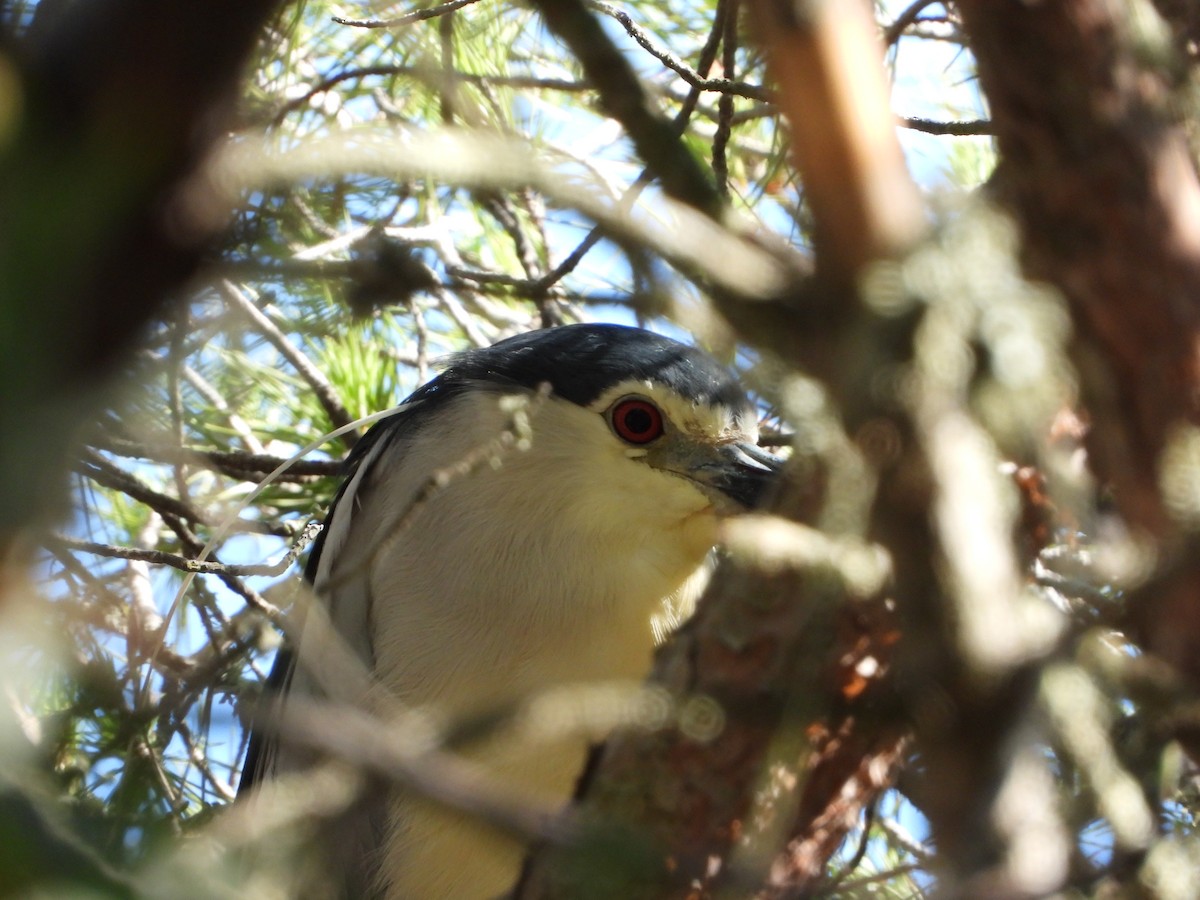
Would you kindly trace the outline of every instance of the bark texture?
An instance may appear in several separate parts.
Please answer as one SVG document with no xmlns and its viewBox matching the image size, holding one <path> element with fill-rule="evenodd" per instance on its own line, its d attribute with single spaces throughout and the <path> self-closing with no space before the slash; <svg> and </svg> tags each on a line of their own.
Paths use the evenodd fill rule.
<svg viewBox="0 0 1200 900">
<path fill-rule="evenodd" d="M 1200 187 L 1183 130 L 1174 119 L 1169 46 L 1135 30 L 1118 4 L 1087 0 L 1047 4 L 961 0 L 959 7 L 989 103 L 1001 159 L 995 186 L 1022 228 L 1028 271 L 1057 285 L 1070 303 L 1077 332 L 1077 358 L 1085 403 L 1093 420 L 1087 444 L 1095 473 L 1111 487 L 1114 501 L 1126 520 L 1155 539 L 1168 573 L 1131 605 L 1129 626 L 1148 649 L 1170 662 L 1196 684 L 1200 682 L 1200 572 L 1186 560 L 1188 541 L 1161 486 L 1165 451 L 1184 425 L 1200 425 Z"/>
</svg>

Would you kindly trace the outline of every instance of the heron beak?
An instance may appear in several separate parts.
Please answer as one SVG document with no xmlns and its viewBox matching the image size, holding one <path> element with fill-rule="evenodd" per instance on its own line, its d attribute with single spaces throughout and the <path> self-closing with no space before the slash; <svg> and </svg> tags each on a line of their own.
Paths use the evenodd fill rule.
<svg viewBox="0 0 1200 900">
<path fill-rule="evenodd" d="M 730 443 L 717 445 L 688 442 L 670 442 L 647 455 L 651 465 L 689 480 L 709 498 L 718 514 L 734 514 L 751 509 L 760 501 L 772 479 L 782 464 L 782 460 L 749 443 Z"/>
<path fill-rule="evenodd" d="M 734 512 L 754 508 L 762 499 L 768 486 L 781 466 L 783 461 L 752 444 L 722 444 L 710 450 L 710 459 L 693 466 L 688 474 L 694 481 L 719 493 L 720 497 L 713 499 L 731 500 L 739 509 L 730 509 L 728 502 L 717 504 L 719 511 Z"/>
</svg>

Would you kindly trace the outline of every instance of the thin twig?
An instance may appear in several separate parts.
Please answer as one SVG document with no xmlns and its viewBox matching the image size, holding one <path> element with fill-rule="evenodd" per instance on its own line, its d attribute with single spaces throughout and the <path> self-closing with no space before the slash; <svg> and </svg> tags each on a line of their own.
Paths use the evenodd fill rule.
<svg viewBox="0 0 1200 900">
<path fill-rule="evenodd" d="M 702 81 L 698 84 L 689 85 L 689 90 L 674 118 L 674 126 L 681 134 L 685 130 L 698 104 L 700 96 L 707 88 L 702 85 L 708 84 L 708 76 L 716 59 L 725 31 L 733 0 L 719 0 L 711 29 L 705 43 L 701 49 L 697 62 L 695 72 Z"/>
<path fill-rule="evenodd" d="M 154 442 L 136 442 L 108 435 L 98 435 L 89 439 L 91 445 L 120 456 L 153 460 L 157 462 L 176 463 L 182 461 L 211 468 L 228 476 L 249 480 L 257 480 L 256 476 L 270 472 L 285 462 L 285 458 L 263 453 L 200 450 L 193 447 Z M 335 476 L 341 473 L 343 464 L 341 460 L 298 460 L 275 480 L 307 482 L 317 478 Z"/>
<path fill-rule="evenodd" d="M 337 396 L 333 387 L 324 375 L 250 299 L 242 291 L 229 281 L 223 279 L 219 284 L 219 289 L 228 302 L 242 312 L 297 371 L 310 386 L 335 427 L 342 428 L 354 420 Z M 343 440 L 349 447 L 357 441 L 357 432 L 351 430 L 344 433 Z"/>
<path fill-rule="evenodd" d="M 186 811 L 188 804 L 182 797 L 165 770 L 161 756 L 151 747 L 143 737 L 139 736 L 134 741 L 133 750 L 137 757 L 148 764 L 161 791 L 168 800 L 169 815 L 167 821 L 173 834 L 177 837 L 182 834 L 182 813 Z"/>
<path fill-rule="evenodd" d="M 897 822 L 889 818 L 877 819 L 876 824 L 887 833 L 890 842 L 898 846 L 915 859 L 923 867 L 933 862 L 935 854 L 930 847 L 922 843 Z"/>
<path fill-rule="evenodd" d="M 183 501 L 155 490 L 135 477 L 109 462 L 95 451 L 89 449 L 84 451 L 84 457 L 75 467 L 77 472 L 103 486 L 121 492 L 153 509 L 163 517 L 164 522 L 176 532 L 184 542 L 197 542 L 196 535 L 184 523 L 189 522 L 210 526 L 216 523 L 211 517 Z M 239 519 L 236 524 L 242 532 L 273 535 L 283 537 L 289 533 L 287 528 L 249 519 Z"/>
<path fill-rule="evenodd" d="M 61 534 L 50 535 L 46 540 L 51 546 L 113 558 L 164 565 L 184 571 L 205 574 L 229 575 L 237 577 L 256 576 L 276 576 L 284 573 L 305 550 L 320 531 L 321 527 L 318 523 L 308 523 L 290 549 L 276 563 L 232 565 L 210 560 L 200 561 L 159 550 L 117 546 L 72 538 Z"/>
<path fill-rule="evenodd" d="M 547 26 L 570 48 L 588 77 L 597 87 L 603 109 L 621 124 L 637 152 L 657 179 L 667 195 L 715 220 L 720 218 L 724 204 L 709 175 L 690 152 L 671 123 L 664 118 L 648 96 L 632 63 L 620 50 L 591 11 L 596 10 L 618 16 L 624 13 L 591 0 L 541 0 L 538 7 Z M 670 57 L 682 69 L 682 64 Z"/>
<path fill-rule="evenodd" d="M 683 79 L 689 86 L 704 91 L 711 91 L 740 96 L 764 102 L 771 99 L 771 92 L 763 86 L 734 81 L 727 78 L 709 79 L 701 76 L 668 51 L 657 46 L 649 38 L 633 21 L 627 13 L 600 0 L 588 0 L 587 6 L 614 19 L 622 26 L 629 36 L 652 56 Z"/>
<path fill-rule="evenodd" d="M 818 885 L 815 892 L 816 896 L 834 897 L 838 894 L 850 875 L 854 873 L 862 863 L 871 840 L 870 832 L 875 820 L 880 796 L 876 795 L 864 810 L 862 830 L 858 845 L 853 856 L 844 866 L 840 867 L 838 874 L 823 885 Z"/>
<path fill-rule="evenodd" d="M 336 16 L 331 17 L 332 21 L 338 24 L 353 27 L 371 29 L 397 27 L 446 15 L 478 1 L 479 0 L 450 0 L 450 2 L 412 12 L 393 19 L 357 20 Z"/>
<path fill-rule="evenodd" d="M 507 197 L 497 193 L 486 197 L 483 203 L 484 207 L 501 226 L 511 239 L 519 261 L 527 277 L 533 280 L 539 279 L 543 274 L 536 252 L 524 232 L 511 202 Z"/>
<path fill-rule="evenodd" d="M 939 121 L 913 117 L 900 117 L 899 124 L 903 127 L 913 130 L 933 135 L 965 136 L 974 135 L 989 135 L 994 133 L 993 125 L 990 120 Z"/>
<path fill-rule="evenodd" d="M 672 123 L 677 135 L 685 131 L 698 102 L 701 93 L 708 89 L 706 76 L 715 60 L 723 32 L 730 0 L 721 0 L 718 5 L 715 22 L 700 56 L 698 67 L 697 83 L 690 83 L 689 95 L 683 102 Z M 603 237 L 601 226 L 595 226 L 574 250 L 533 286 L 535 291 L 547 291 L 574 270 L 586 255 Z M 626 193 L 621 198 L 617 206 L 618 212 L 625 213 L 631 209 L 637 198 L 651 181 L 649 168 L 642 171 Z"/>
<path fill-rule="evenodd" d="M 728 204 L 730 193 L 728 179 L 728 169 L 727 150 L 732 132 L 732 119 L 734 111 L 734 96 L 729 93 L 722 93 L 718 102 L 718 126 L 713 139 L 712 155 L 714 176 L 724 201 Z M 738 6 L 738 0 L 727 0 L 728 9 L 724 21 L 723 48 L 722 63 L 725 76 L 730 79 L 736 70 Z"/>
<path fill-rule="evenodd" d="M 236 433 L 252 454 L 264 454 L 264 448 L 243 418 L 235 411 L 231 409 L 225 399 L 200 373 L 186 363 L 181 366 L 181 374 L 216 410 L 224 415 L 230 426 Z"/>
<path fill-rule="evenodd" d="M 228 781 L 220 778 L 213 772 L 208 755 L 195 739 L 189 727 L 185 721 L 181 720 L 175 724 L 175 729 L 183 740 L 188 749 L 189 763 L 199 771 L 205 783 L 211 786 L 221 800 L 230 803 L 236 799 L 237 793 Z"/>
<path fill-rule="evenodd" d="M 916 0 L 899 14 L 893 23 L 884 30 L 883 38 L 885 45 L 890 46 L 896 43 L 902 35 L 904 31 L 916 22 L 918 17 L 923 10 L 940 0 Z"/>
<path fill-rule="evenodd" d="M 185 502 L 155 490 L 137 478 L 109 462 L 97 452 L 85 450 L 83 457 L 76 466 L 76 471 L 100 485 L 121 492 L 163 514 L 201 525 L 208 525 L 213 522 L 208 515 L 196 509 Z"/>
<path fill-rule="evenodd" d="M 290 113 L 305 106 L 315 97 L 348 80 L 359 80 L 373 77 L 410 76 L 426 80 L 433 78 L 457 81 L 483 86 L 487 85 L 525 90 L 549 90 L 576 93 L 593 90 L 592 86 L 585 82 L 573 80 L 514 75 L 484 75 L 456 70 L 434 70 L 427 66 L 402 65 L 398 64 L 369 66 L 348 69 L 329 75 L 303 93 L 280 106 L 271 119 L 273 124 L 278 124 Z"/>
</svg>

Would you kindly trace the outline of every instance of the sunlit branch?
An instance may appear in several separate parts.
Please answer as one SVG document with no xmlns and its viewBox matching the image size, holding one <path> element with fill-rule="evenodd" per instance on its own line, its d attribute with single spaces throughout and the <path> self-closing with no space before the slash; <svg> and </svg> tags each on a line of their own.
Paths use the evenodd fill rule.
<svg viewBox="0 0 1200 900">
<path fill-rule="evenodd" d="M 51 535 L 46 539 L 51 546 L 113 558 L 141 561 L 157 565 L 164 565 L 184 571 L 200 574 L 217 574 L 241 577 L 252 576 L 277 576 L 287 571 L 315 538 L 321 527 L 315 523 L 310 523 L 301 533 L 291 548 L 277 562 L 258 564 L 226 564 L 210 560 L 200 561 L 158 550 L 124 547 L 77 539 L 62 535 Z"/>
</svg>

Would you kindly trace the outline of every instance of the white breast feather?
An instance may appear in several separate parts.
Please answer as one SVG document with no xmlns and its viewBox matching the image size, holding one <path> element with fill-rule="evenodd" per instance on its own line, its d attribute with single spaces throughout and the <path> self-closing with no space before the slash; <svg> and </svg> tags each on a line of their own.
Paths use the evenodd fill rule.
<svg viewBox="0 0 1200 900">
<path fill-rule="evenodd" d="M 455 480 L 415 511 L 411 505 L 431 474 L 471 455 L 506 427 L 496 393 L 472 392 L 455 399 L 454 430 L 427 423 L 413 438 L 373 452 L 360 469 L 352 510 L 339 509 L 328 536 L 317 584 L 328 583 L 335 623 L 357 650 L 370 633 L 376 677 L 407 705 L 431 706 L 452 719 L 491 710 L 551 686 L 601 680 L 644 678 L 650 665 L 654 638 L 651 619 L 674 613 L 694 599 L 705 558 L 715 539 L 715 521 L 705 497 L 687 482 L 630 459 L 601 416 L 562 400 L 549 399 L 535 411 L 532 448 L 506 452 L 495 467 L 485 464 Z M 492 897 L 512 887 L 524 851 L 518 845 L 466 820 L 408 797 L 396 800 L 380 875 L 390 898 L 424 899 Z M 549 746 L 521 744 L 501 734 L 470 754 L 510 785 L 544 800 L 566 801 L 581 768 L 588 741 L 582 736 Z M 358 553 L 372 537 L 381 541 L 375 553 Z M 363 571 L 345 571 L 342 561 L 352 557 Z M 404 453 L 403 466 L 390 464 L 389 453 Z"/>
</svg>

